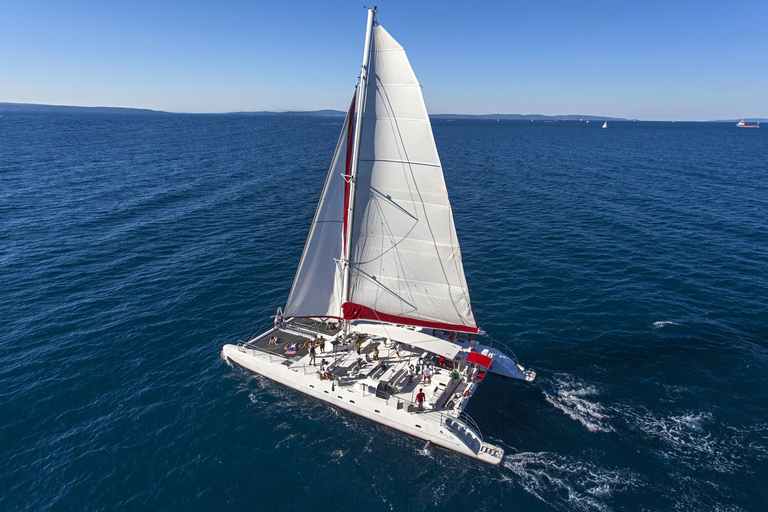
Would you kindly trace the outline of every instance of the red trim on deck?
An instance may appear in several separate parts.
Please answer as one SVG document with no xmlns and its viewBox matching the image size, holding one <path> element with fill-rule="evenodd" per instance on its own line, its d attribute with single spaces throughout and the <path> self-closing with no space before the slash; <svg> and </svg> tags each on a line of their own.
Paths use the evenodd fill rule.
<svg viewBox="0 0 768 512">
<path fill-rule="evenodd" d="M 423 327 L 454 331 L 477 333 L 479 329 L 475 327 L 414 319 L 400 316 L 381 313 L 365 306 L 349 302 L 345 302 L 342 307 L 345 320 L 351 320 L 364 319 Z"/>
</svg>

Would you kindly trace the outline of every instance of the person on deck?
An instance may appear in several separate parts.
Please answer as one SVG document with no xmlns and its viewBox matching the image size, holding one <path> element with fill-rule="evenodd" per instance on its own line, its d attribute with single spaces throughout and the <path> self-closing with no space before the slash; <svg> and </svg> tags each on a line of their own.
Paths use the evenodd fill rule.
<svg viewBox="0 0 768 512">
<path fill-rule="evenodd" d="M 356 350 L 357 354 L 361 354 L 361 348 L 364 341 L 364 339 L 362 336 L 358 336 L 355 345 L 356 343 Z"/>
<path fill-rule="evenodd" d="M 271 337 L 268 343 L 270 345 L 277 345 L 278 339 L 278 337 L 276 336 L 272 336 L 274 337 Z"/>
<path fill-rule="evenodd" d="M 416 401 L 418 405 L 418 412 L 422 412 L 423 407 L 423 403 L 425 399 L 425 395 L 423 391 L 423 388 L 420 388 L 419 392 L 416 396 Z"/>
<path fill-rule="evenodd" d="M 310 360 L 309 361 L 312 366 L 315 366 L 316 360 L 316 350 L 314 345 L 311 345 L 309 349 Z"/>
<path fill-rule="evenodd" d="M 330 373 L 330 367 L 328 363 L 325 359 L 323 359 L 321 368 L 323 373 L 323 378 L 325 379 L 329 379 L 331 378 Z"/>
<path fill-rule="evenodd" d="M 398 341 L 395 346 L 395 348 L 396 356 L 399 358 L 403 357 L 400 354 L 401 345 Z"/>
<path fill-rule="evenodd" d="M 428 366 L 424 368 L 423 378 L 423 382 L 432 384 L 431 383 L 432 370 L 430 366 Z"/>
<path fill-rule="evenodd" d="M 372 355 L 374 360 L 378 360 L 379 353 L 378 349 L 378 345 L 373 348 Z"/>
<path fill-rule="evenodd" d="M 410 384 L 412 381 L 414 374 L 414 367 L 411 363 L 411 365 L 409 365 L 407 369 L 408 383 Z"/>
<path fill-rule="evenodd" d="M 319 348 L 321 353 L 324 353 L 325 342 L 326 342 L 325 338 L 321 335 L 319 338 L 318 343 Z"/>
</svg>

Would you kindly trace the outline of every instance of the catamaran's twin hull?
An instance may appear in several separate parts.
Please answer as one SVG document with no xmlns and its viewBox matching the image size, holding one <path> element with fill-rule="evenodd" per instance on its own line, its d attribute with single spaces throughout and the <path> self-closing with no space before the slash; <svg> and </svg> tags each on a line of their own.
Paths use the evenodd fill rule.
<svg viewBox="0 0 768 512">
<path fill-rule="evenodd" d="M 308 395 L 368 419 L 437 445 L 492 464 L 499 464 L 504 453 L 503 448 L 483 442 L 474 430 L 458 418 L 441 411 L 426 411 L 421 413 L 410 411 L 408 406 L 398 405 L 395 398 L 387 400 L 363 392 L 355 386 L 350 385 L 340 386 L 333 381 L 320 378 L 316 371 L 316 367 L 300 365 L 293 369 L 289 366 L 290 360 L 279 356 L 235 345 L 224 345 L 221 356 L 229 364 L 233 364 Z"/>
</svg>

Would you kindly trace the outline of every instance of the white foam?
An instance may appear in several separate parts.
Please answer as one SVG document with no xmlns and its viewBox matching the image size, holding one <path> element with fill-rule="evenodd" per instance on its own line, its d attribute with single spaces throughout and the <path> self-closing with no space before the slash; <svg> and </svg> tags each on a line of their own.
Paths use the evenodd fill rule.
<svg viewBox="0 0 768 512">
<path fill-rule="evenodd" d="M 653 323 L 653 325 L 654 329 L 658 329 L 662 328 L 667 325 L 681 325 L 677 323 L 672 321 L 658 321 Z"/>
<path fill-rule="evenodd" d="M 625 406 L 622 413 L 628 418 L 630 428 L 637 430 L 647 439 L 657 445 L 651 447 L 661 456 L 697 470 L 713 470 L 721 473 L 732 474 L 749 467 L 749 459 L 761 457 L 765 452 L 765 446 L 758 446 L 748 440 L 750 432 L 740 430 L 733 427 L 726 427 L 730 432 L 719 435 L 713 431 L 717 423 L 711 412 L 687 412 L 665 416 L 655 414 L 647 410 L 636 410 Z"/>
<path fill-rule="evenodd" d="M 545 452 L 535 453 L 526 452 L 505 456 L 502 461 L 502 466 L 512 471 L 518 477 L 518 481 L 526 491 L 552 507 L 563 508 L 561 501 L 565 496 L 567 510 L 611 510 L 606 502 L 615 494 L 641 486 L 641 480 L 631 471 L 619 469 L 613 470 L 599 467 L 588 461 L 576 460 L 566 456 Z"/>
<path fill-rule="evenodd" d="M 288 442 L 295 437 L 296 437 L 296 434 L 289 434 L 289 435 L 280 441 L 275 445 L 275 449 L 278 449 L 283 443 L 287 443 Z"/>
<path fill-rule="evenodd" d="M 615 429 L 609 424 L 610 417 L 603 406 L 596 402 L 589 400 L 585 397 L 590 397 L 600 394 L 599 390 L 594 385 L 589 385 L 576 381 L 573 377 L 559 374 L 556 378 L 556 388 L 552 392 L 544 391 L 545 399 L 571 418 L 579 422 L 592 432 L 611 432 Z"/>
<path fill-rule="evenodd" d="M 434 455 L 432 453 L 430 449 L 430 443 L 426 442 L 423 446 L 416 450 L 416 454 L 420 456 L 423 456 L 432 459 L 434 459 Z"/>
</svg>

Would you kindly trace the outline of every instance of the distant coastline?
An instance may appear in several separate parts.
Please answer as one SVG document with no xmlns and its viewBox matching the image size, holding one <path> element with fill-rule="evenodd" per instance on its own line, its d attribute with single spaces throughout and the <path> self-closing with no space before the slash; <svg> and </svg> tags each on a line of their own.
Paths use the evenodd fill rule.
<svg viewBox="0 0 768 512">
<path fill-rule="evenodd" d="M 52 105 L 20 103 L 0 102 L 0 113 L 14 112 L 43 113 L 80 113 L 103 114 L 146 115 L 167 115 L 176 113 L 156 110 L 120 107 L 95 107 Z M 635 121 L 634 119 L 618 118 L 606 116 L 584 115 L 551 115 L 529 114 L 434 114 L 429 116 L 432 120 L 501 120 L 534 121 Z M 221 115 L 244 116 L 289 116 L 312 117 L 344 117 L 347 112 L 336 110 L 326 109 L 314 111 L 286 111 L 282 112 L 268 111 L 236 112 L 212 114 L 184 114 L 187 115 Z M 767 118 L 744 118 L 745 123 L 768 122 Z M 703 121 L 706 122 L 738 122 L 740 119 L 735 119 Z"/>
</svg>

